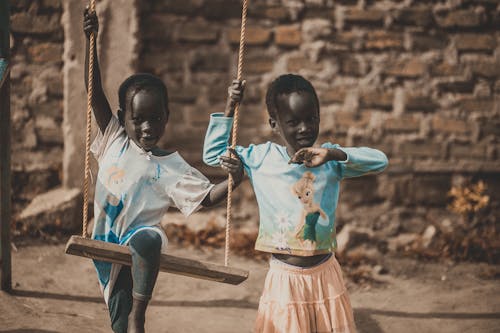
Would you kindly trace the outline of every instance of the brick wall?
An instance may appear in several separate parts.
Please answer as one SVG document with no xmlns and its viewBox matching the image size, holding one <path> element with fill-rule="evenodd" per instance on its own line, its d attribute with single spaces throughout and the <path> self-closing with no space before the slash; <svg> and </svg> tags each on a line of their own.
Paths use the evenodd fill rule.
<svg viewBox="0 0 500 333">
<path fill-rule="evenodd" d="M 63 111 L 62 100 L 63 92 L 62 75 L 61 71 L 64 35 L 60 22 L 62 13 L 61 0 L 48 0 L 24 1 L 11 1 L 11 52 L 13 66 L 11 72 L 12 148 L 12 159 L 13 213 L 18 213 L 34 196 L 60 184 L 60 174 L 63 146 L 63 132 L 61 127 Z"/>
<path fill-rule="evenodd" d="M 244 144 L 275 140 L 267 124 L 264 97 L 267 86 L 276 76 L 288 72 L 298 73 L 311 80 L 318 92 L 321 104 L 321 141 L 329 140 L 344 145 L 366 145 L 382 149 L 390 157 L 390 167 L 384 174 L 344 182 L 339 209 L 339 221 L 382 222 L 412 215 L 423 224 L 431 217 L 428 212 L 443 211 L 451 185 L 468 178 L 486 180 L 494 207 L 498 207 L 500 184 L 500 8 L 497 0 L 400 1 L 314 0 L 251 0 L 248 15 L 244 76 L 248 83 L 242 113 L 239 143 Z M 139 12 L 139 33 L 130 36 L 138 41 L 136 70 L 152 72 L 163 78 L 169 88 L 171 117 L 163 144 L 178 150 L 194 165 L 214 179 L 221 175 L 218 170 L 204 166 L 201 160 L 201 149 L 209 113 L 224 110 L 227 85 L 236 75 L 241 7 L 239 0 L 137 1 Z M 63 81 L 61 72 L 64 34 L 61 24 L 62 0 L 11 1 L 12 83 L 14 214 L 36 195 L 60 184 L 63 143 L 62 118 Z M 236 197 L 242 216 L 256 217 L 252 191 L 247 183 Z M 109 5 L 100 22 L 105 25 L 107 15 L 115 16 L 127 9 Z M 109 41 L 102 44 L 100 49 L 118 47 Z M 76 72 L 70 79 L 81 80 L 81 72 Z M 130 55 L 129 49 L 119 51 Z"/>
<path fill-rule="evenodd" d="M 494 202 L 498 202 L 500 162 L 500 6 L 496 0 L 458 1 L 341 1 L 319 0 L 291 1 L 254 1 L 249 2 L 244 78 L 249 82 L 242 111 L 240 143 L 245 144 L 272 139 L 265 110 L 264 98 L 267 85 L 274 77 L 287 72 L 298 73 L 311 80 L 319 94 L 321 106 L 321 141 L 330 140 L 345 145 L 365 145 L 379 148 L 389 156 L 391 164 L 385 175 L 345 182 L 340 213 L 348 207 L 371 204 L 388 206 L 443 208 L 447 201 L 446 193 L 458 178 L 487 179 Z M 193 163 L 209 174 L 214 171 L 203 166 L 200 160 L 202 143 L 209 113 L 223 110 L 228 82 L 235 76 L 240 19 L 240 2 L 228 0 L 141 1 L 139 70 L 152 72 L 162 77 L 169 87 L 172 114 L 167 132 L 165 145 L 176 147 Z"/>
</svg>

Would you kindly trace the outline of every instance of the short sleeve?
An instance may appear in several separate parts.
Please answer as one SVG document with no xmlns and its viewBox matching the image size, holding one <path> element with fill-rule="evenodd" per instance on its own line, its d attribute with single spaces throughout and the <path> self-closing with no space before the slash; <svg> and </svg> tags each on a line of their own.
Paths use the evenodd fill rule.
<svg viewBox="0 0 500 333">
<path fill-rule="evenodd" d="M 91 151 L 94 155 L 98 162 L 100 162 L 102 157 L 106 151 L 106 150 L 116 139 L 125 134 L 125 129 L 121 126 L 117 117 L 113 115 L 110 119 L 104 133 L 99 130 L 97 135 L 94 140 L 91 146 Z"/>
<path fill-rule="evenodd" d="M 191 166 L 179 156 L 175 166 L 178 176 L 173 184 L 168 185 L 166 191 L 174 205 L 176 207 L 186 216 L 188 216 L 200 208 L 201 203 L 208 194 L 214 185 L 199 171 Z"/>
</svg>

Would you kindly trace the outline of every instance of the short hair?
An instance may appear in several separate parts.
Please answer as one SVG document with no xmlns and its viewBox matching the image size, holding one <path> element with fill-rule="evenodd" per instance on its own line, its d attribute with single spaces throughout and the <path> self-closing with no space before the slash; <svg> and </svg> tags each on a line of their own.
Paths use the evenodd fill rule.
<svg viewBox="0 0 500 333">
<path fill-rule="evenodd" d="M 158 77 L 154 75 L 146 73 L 139 73 L 129 76 L 120 86 L 118 92 L 119 102 L 119 106 L 122 111 L 126 111 L 128 101 L 131 101 L 132 99 L 138 92 L 151 89 L 154 90 L 164 98 L 165 106 L 168 113 L 168 94 L 166 86 L 162 80 Z"/>
<path fill-rule="evenodd" d="M 307 92 L 312 94 L 316 103 L 319 113 L 319 100 L 315 90 L 311 83 L 303 77 L 299 75 L 293 74 L 284 74 L 275 79 L 269 86 L 266 95 L 266 104 L 268 113 L 270 117 L 274 119 L 276 118 L 277 102 L 277 96 L 284 94 L 289 94 L 295 92 Z"/>
</svg>

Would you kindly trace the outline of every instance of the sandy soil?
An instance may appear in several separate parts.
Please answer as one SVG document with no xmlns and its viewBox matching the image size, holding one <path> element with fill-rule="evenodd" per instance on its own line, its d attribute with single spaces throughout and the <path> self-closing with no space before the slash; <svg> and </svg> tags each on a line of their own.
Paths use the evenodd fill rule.
<svg viewBox="0 0 500 333">
<path fill-rule="evenodd" d="M 500 267 L 477 264 L 448 265 L 423 263 L 408 259 L 392 259 L 385 264 L 390 273 L 379 277 L 384 283 L 361 286 L 348 282 L 359 332 L 363 333 L 396 332 L 474 332 L 500 332 L 500 280 L 483 278 L 485 272 L 499 271 Z M 13 252 L 13 294 L 0 293 L 0 332 L 34 333 L 69 332 L 110 332 L 107 311 L 99 292 L 93 266 L 89 260 L 64 254 L 64 245 L 40 245 L 19 247 L 18 252 Z M 268 264 L 240 257 L 233 257 L 231 265 L 250 269 L 250 278 L 239 287 L 161 273 L 156 287 L 152 305 L 148 310 L 146 328 L 148 332 L 203 332 L 218 333 L 251 332 L 260 293 Z M 172 247 L 171 252 L 175 255 L 191 257 L 206 261 L 223 263 L 222 252 L 211 250 L 204 252 L 197 250 Z"/>
</svg>

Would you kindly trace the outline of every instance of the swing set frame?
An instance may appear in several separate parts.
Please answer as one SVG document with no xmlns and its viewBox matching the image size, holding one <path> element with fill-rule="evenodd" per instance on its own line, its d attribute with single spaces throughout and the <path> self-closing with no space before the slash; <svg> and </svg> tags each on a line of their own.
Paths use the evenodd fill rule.
<svg viewBox="0 0 500 333">
<path fill-rule="evenodd" d="M 12 291 L 11 248 L 10 234 L 11 216 L 11 141 L 10 137 L 11 131 L 10 108 L 10 80 L 9 67 L 7 67 L 4 80 L 0 80 L 0 284 L 1 290 L 8 292 Z M 8 0 L 0 0 L 0 12 L 7 16 L 6 22 L 2 22 L 0 16 L 0 32 L 9 37 L 9 20 L 10 14 Z M 0 54 L 10 63 L 10 41 L 0 43 Z M 8 31 L 2 31 L 1 27 L 7 30 Z"/>
</svg>

